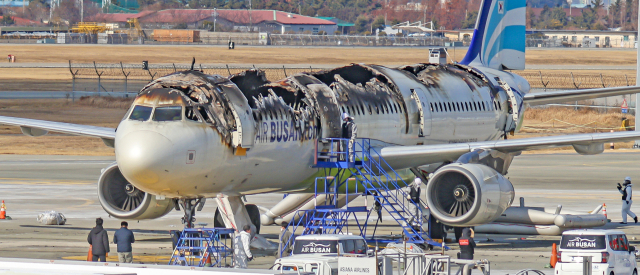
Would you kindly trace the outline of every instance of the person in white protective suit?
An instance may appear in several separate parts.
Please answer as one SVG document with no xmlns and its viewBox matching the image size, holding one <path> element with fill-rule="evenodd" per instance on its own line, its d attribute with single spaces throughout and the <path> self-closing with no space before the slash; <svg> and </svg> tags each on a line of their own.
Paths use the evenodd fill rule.
<svg viewBox="0 0 640 275">
<path fill-rule="evenodd" d="M 249 261 L 253 260 L 253 257 L 250 251 L 251 231 L 251 225 L 245 225 L 242 232 L 241 232 L 235 237 L 234 244 L 235 268 L 239 268 L 246 269 Z"/>
<path fill-rule="evenodd" d="M 637 224 L 638 220 L 637 216 L 630 210 L 632 203 L 632 186 L 630 177 L 626 177 L 624 182 L 622 186 L 619 182 L 617 187 L 619 191 L 622 195 L 622 220 L 621 224 L 627 224 L 627 215 L 632 217 Z"/>
</svg>

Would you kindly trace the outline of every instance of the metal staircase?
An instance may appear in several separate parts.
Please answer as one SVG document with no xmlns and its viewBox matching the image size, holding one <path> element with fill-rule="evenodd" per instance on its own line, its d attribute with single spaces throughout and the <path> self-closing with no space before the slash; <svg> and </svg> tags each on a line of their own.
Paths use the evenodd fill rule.
<svg viewBox="0 0 640 275">
<path fill-rule="evenodd" d="M 232 263 L 233 249 L 231 244 L 232 240 L 228 237 L 234 233 L 234 229 L 220 228 L 186 228 L 181 232 L 168 265 L 192 266 L 205 267 L 203 266 L 222 267 L 230 266 Z"/>
<path fill-rule="evenodd" d="M 372 236 L 367 234 L 368 226 L 368 221 L 372 211 L 365 206 L 340 206 L 349 201 L 349 196 L 372 196 L 374 200 L 379 201 L 382 207 L 398 224 L 402 229 L 407 242 L 441 247 L 441 244 L 431 239 L 422 225 L 426 222 L 420 212 L 411 214 L 409 204 L 413 204 L 414 209 L 419 209 L 419 203 L 414 203 L 409 200 L 405 200 L 409 194 L 401 189 L 408 186 L 405 181 L 381 156 L 375 149 L 371 148 L 370 139 L 355 139 L 353 152 L 346 152 L 340 148 L 347 148 L 348 139 L 332 138 L 317 141 L 314 166 L 325 170 L 327 176 L 315 178 L 315 197 L 326 196 L 324 203 L 317 205 L 311 210 L 298 210 L 289 225 L 294 233 L 298 228 L 304 227 L 302 235 L 313 234 L 342 234 L 350 232 L 352 228 L 358 231 L 360 235 L 369 240 L 375 239 L 375 227 Z M 360 220 L 357 215 L 366 215 L 366 219 Z M 294 241 L 292 236 L 289 242 Z"/>
</svg>

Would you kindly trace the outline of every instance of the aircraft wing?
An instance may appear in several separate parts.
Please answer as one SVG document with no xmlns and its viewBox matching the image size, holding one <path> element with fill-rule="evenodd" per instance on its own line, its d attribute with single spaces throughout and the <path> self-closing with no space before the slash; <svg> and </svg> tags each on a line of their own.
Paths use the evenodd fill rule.
<svg viewBox="0 0 640 275">
<path fill-rule="evenodd" d="M 479 149 L 491 149 L 506 153 L 517 153 L 523 151 L 542 149 L 557 147 L 573 146 L 577 153 L 588 155 L 591 154 L 597 154 L 602 152 L 604 143 L 613 142 L 622 142 L 640 139 L 640 131 L 626 131 L 622 132 L 566 135 L 539 137 L 480 142 L 434 145 L 398 146 L 383 147 L 379 152 L 386 162 L 395 169 L 415 167 L 432 163 L 444 162 L 448 161 L 452 162 L 457 160 L 463 154 Z"/>
<path fill-rule="evenodd" d="M 640 86 L 625 86 L 623 87 L 618 87 L 602 88 L 578 90 L 555 91 L 549 92 L 529 93 L 524 96 L 524 103 L 527 103 L 532 106 L 535 105 L 541 105 L 553 103 L 560 103 L 605 97 L 630 94 L 640 93 Z"/>
<path fill-rule="evenodd" d="M 1 116 L 0 117 L 0 124 L 15 126 L 19 126 L 25 135 L 34 136 L 42 136 L 50 131 L 69 134 L 101 138 L 107 146 L 113 147 L 116 132 L 114 128 L 102 127 L 86 125 L 57 122 L 31 119 Z"/>
</svg>

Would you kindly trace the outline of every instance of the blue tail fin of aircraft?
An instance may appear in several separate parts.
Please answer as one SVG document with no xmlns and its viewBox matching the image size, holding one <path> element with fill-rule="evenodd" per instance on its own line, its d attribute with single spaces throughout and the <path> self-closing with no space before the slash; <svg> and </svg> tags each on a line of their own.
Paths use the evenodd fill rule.
<svg viewBox="0 0 640 275">
<path fill-rule="evenodd" d="M 483 0 L 481 6 L 473 35 L 469 49 L 465 57 L 460 63 L 466 65 L 481 66 L 501 70 L 521 70 L 525 68 L 525 41 L 526 7 L 526 0 Z"/>
</svg>

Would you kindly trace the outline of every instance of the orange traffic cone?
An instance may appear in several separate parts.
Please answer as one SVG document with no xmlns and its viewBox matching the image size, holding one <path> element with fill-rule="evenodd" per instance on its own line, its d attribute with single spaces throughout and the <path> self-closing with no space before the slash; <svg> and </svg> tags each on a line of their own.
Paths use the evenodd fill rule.
<svg viewBox="0 0 640 275">
<path fill-rule="evenodd" d="M 6 219 L 6 207 L 3 199 L 1 206 L 0 204 L 0 219 Z"/>
<path fill-rule="evenodd" d="M 608 219 L 607 214 L 606 207 L 606 203 L 603 203 L 603 213 L 606 219 Z"/>
<path fill-rule="evenodd" d="M 206 260 L 205 265 L 206 267 L 210 267 L 212 266 L 211 259 L 211 253 L 207 252 Z"/>
<path fill-rule="evenodd" d="M 556 243 L 553 243 L 552 248 L 552 252 L 550 262 L 551 267 L 554 268 L 555 268 L 556 263 L 558 262 L 557 247 Z"/>
</svg>

